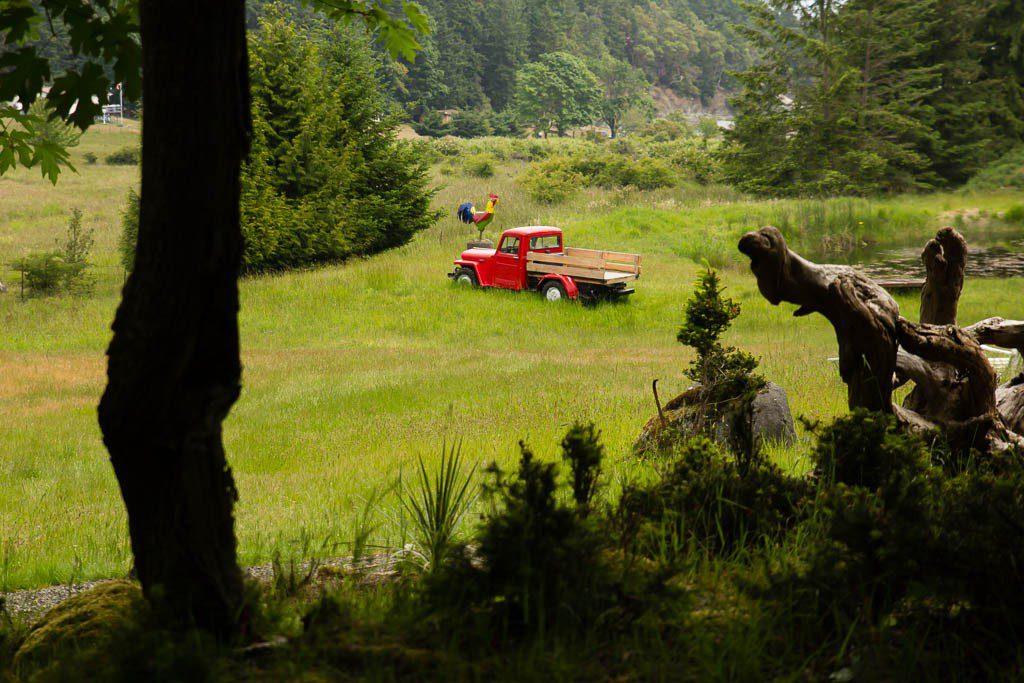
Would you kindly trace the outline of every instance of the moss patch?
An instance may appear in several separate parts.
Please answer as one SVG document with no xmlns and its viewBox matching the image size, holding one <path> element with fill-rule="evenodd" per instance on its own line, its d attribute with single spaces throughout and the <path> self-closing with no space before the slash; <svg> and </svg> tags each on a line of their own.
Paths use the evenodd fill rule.
<svg viewBox="0 0 1024 683">
<path fill-rule="evenodd" d="M 68 599 L 53 609 L 33 627 L 14 656 L 15 669 L 24 671 L 84 650 L 102 648 L 135 623 L 145 604 L 138 584 L 120 580 L 107 582 Z"/>
</svg>

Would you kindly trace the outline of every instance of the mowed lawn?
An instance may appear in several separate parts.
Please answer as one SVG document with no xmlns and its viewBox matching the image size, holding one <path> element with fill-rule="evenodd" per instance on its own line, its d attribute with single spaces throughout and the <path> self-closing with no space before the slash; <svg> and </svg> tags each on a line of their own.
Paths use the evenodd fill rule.
<svg viewBox="0 0 1024 683">
<path fill-rule="evenodd" d="M 368 498 L 411 470 L 418 455 L 435 462 L 445 444 L 459 443 L 470 462 L 514 464 L 522 438 L 542 457 L 557 458 L 559 439 L 574 420 L 594 421 L 601 428 L 610 457 L 607 491 L 644 469 L 630 455 L 631 444 L 654 409 L 650 385 L 658 377 L 663 401 L 687 387 L 683 371 L 691 355 L 674 340 L 703 249 L 713 257 L 775 204 L 748 202 L 719 189 L 690 188 L 630 195 L 589 189 L 560 207 L 543 207 L 521 196 L 514 182 L 515 168 L 503 168 L 490 180 L 438 176 L 438 205 L 447 208 L 496 190 L 503 198 L 494 227 L 545 222 L 566 228 L 566 243 L 644 253 L 644 274 L 631 301 L 593 307 L 549 304 L 534 295 L 457 289 L 444 276 L 472 231 L 447 217 L 403 248 L 350 264 L 285 275 L 247 279 L 242 287 L 243 392 L 224 429 L 241 499 L 237 511 L 242 561 L 265 562 L 276 552 L 344 554 Z M 115 254 L 121 206 L 138 169 L 108 166 L 82 164 L 52 188 L 33 171 L 18 171 L 0 180 L 0 262 L 7 263 L 28 248 L 47 248 L 62 231 L 67 208 L 80 205 L 97 234 L 98 280 L 92 297 L 19 300 L 15 286 L 0 302 L 0 590 L 124 573 L 130 562 L 124 513 L 94 414 L 104 383 L 104 354 L 121 279 Z M 744 308 L 728 341 L 760 356 L 764 374 L 787 389 L 794 413 L 813 419 L 829 418 L 845 411 L 845 391 L 836 374 L 834 334 L 822 317 L 790 318 L 793 306 L 772 307 L 761 298 L 743 263 L 729 253 L 719 257 L 728 291 Z M 961 310 L 965 322 L 991 315 L 1024 318 L 1024 279 L 968 282 Z M 393 546 L 402 543 L 403 526 L 388 495 L 378 507 L 372 541 Z M 934 213 L 971 205 L 1002 207 L 1013 198 L 943 195 L 935 200 Z M 91 145 L 114 149 L 135 140 L 133 132 L 105 130 L 87 135 L 76 157 Z M 805 467 L 806 441 L 776 455 L 792 468 Z M 905 315 L 917 315 L 913 296 L 899 298 Z M 913 197 L 903 203 L 924 212 L 928 201 Z"/>
</svg>

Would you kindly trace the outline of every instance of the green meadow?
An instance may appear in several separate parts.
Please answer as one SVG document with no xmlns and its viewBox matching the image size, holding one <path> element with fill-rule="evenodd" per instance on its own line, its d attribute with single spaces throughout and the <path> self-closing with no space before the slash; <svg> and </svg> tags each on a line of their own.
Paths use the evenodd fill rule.
<svg viewBox="0 0 1024 683">
<path fill-rule="evenodd" d="M 631 456 L 631 444 L 655 410 L 650 383 L 657 378 L 663 401 L 686 388 L 687 351 L 675 341 L 683 304 L 703 263 L 720 269 L 729 292 L 744 309 L 727 340 L 759 356 L 763 374 L 787 389 L 793 413 L 817 421 L 845 412 L 845 391 L 832 360 L 837 347 L 829 324 L 820 316 L 792 319 L 790 305 L 773 307 L 761 298 L 735 245 L 742 232 L 770 223 L 779 226 L 797 249 L 817 257 L 846 258 L 855 250 L 921 243 L 943 224 L 956 224 L 971 242 L 1021 233 L 999 217 L 1022 198 L 1009 193 L 919 195 L 870 200 L 754 201 L 723 187 L 697 185 L 645 192 L 589 188 L 552 207 L 532 201 L 515 183 L 526 162 L 498 159 L 492 178 L 470 177 L 456 161 L 436 166 L 437 205 L 449 214 L 405 246 L 380 255 L 309 271 L 249 278 L 242 283 L 243 393 L 225 425 L 226 444 L 241 496 L 236 515 L 242 563 L 266 562 L 276 553 L 344 554 L 357 533 L 369 529 L 372 543 L 393 547 L 403 543 L 403 525 L 386 489 L 421 456 L 435 461 L 445 444 L 458 443 L 469 461 L 510 463 L 523 439 L 541 456 L 553 458 L 567 426 L 579 420 L 597 423 L 611 459 L 611 484 L 644 474 L 645 465 Z M 123 574 L 131 564 L 124 510 L 102 442 L 94 411 L 105 382 L 105 349 L 124 274 L 116 253 L 125 194 L 138 178 L 138 168 L 103 164 L 105 154 L 138 141 L 137 129 L 98 126 L 72 152 L 78 172 L 63 174 L 55 188 L 33 170 L 17 169 L 0 178 L 0 279 L 9 285 L 0 307 L 0 591 Z M 444 276 L 474 230 L 450 215 L 460 201 L 481 200 L 492 190 L 502 197 L 488 236 L 515 225 L 542 224 L 562 226 L 568 245 L 642 253 L 643 274 L 630 301 L 591 307 L 549 304 L 533 294 L 459 289 Z M 47 249 L 62 235 L 70 208 L 82 209 L 85 226 L 96 230 L 92 294 L 22 300 L 11 262 L 31 249 Z M 1024 318 L 1024 277 L 1000 280 L 967 280 L 960 317 L 967 322 L 993 315 Z M 805 468 L 805 444 L 773 454 L 789 468 Z M 897 296 L 904 315 L 916 317 L 916 294 Z M 374 522 L 360 519 L 376 498 Z M 97 154 L 99 162 L 86 164 L 85 153 Z"/>
</svg>

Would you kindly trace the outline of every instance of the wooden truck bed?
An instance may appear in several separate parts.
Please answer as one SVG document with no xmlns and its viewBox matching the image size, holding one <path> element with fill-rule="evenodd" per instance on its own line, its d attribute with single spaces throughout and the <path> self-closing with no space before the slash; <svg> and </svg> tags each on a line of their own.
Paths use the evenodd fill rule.
<svg viewBox="0 0 1024 683">
<path fill-rule="evenodd" d="M 634 280 L 638 278 L 641 270 L 641 255 L 569 247 L 560 253 L 528 252 L 526 269 L 529 274 L 539 275 L 554 273 L 569 276 L 580 282 L 610 285 Z"/>
</svg>

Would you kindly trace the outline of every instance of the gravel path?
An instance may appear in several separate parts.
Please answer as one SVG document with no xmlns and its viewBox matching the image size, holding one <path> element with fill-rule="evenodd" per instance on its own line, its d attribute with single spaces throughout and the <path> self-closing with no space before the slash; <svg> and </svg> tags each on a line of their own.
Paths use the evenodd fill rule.
<svg viewBox="0 0 1024 683">
<path fill-rule="evenodd" d="M 9 615 L 20 620 L 35 621 L 50 609 L 68 598 L 113 579 L 100 580 L 4 593 L 0 593 L 0 605 Z M 322 576 L 319 572 L 325 568 L 332 568 L 346 572 L 358 573 L 364 581 L 375 583 L 389 578 L 394 575 L 397 555 L 387 553 L 372 556 L 361 562 L 357 568 L 353 566 L 349 557 L 342 557 L 326 559 L 317 562 L 314 571 L 318 576 Z M 247 568 L 243 570 L 247 577 L 253 579 L 262 584 L 268 584 L 273 581 L 275 573 L 273 565 L 268 563 Z M 309 562 L 305 562 L 295 566 L 294 571 L 300 576 L 310 568 Z"/>
</svg>

